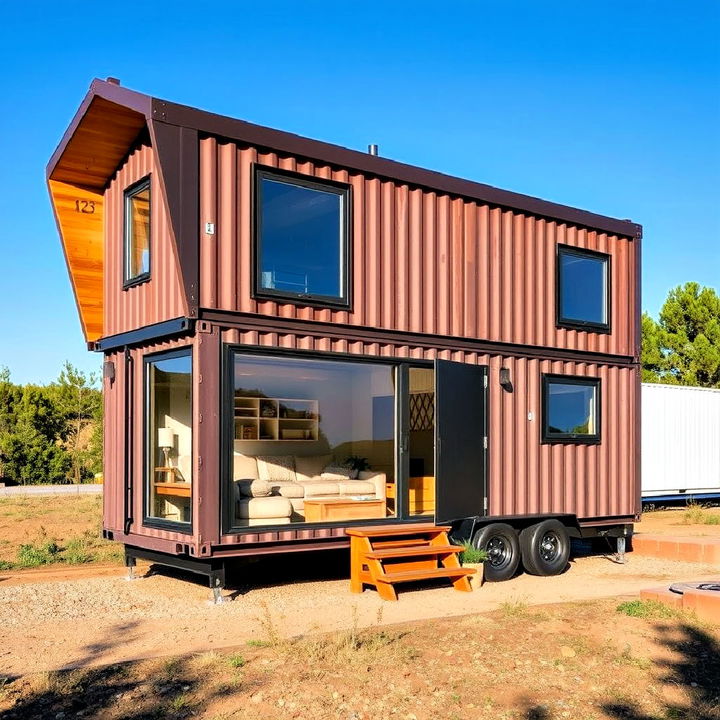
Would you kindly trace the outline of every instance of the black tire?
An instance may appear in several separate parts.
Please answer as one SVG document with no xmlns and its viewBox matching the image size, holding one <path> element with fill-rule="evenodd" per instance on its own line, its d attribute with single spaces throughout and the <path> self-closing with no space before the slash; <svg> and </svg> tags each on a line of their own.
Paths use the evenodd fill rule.
<svg viewBox="0 0 720 720">
<path fill-rule="evenodd" d="M 485 581 L 496 582 L 510 579 L 515 575 L 519 566 L 521 553 L 517 532 L 509 525 L 502 523 L 492 523 L 476 531 L 472 543 L 473 547 L 486 551 L 488 557 L 483 564 L 483 576 Z"/>
<path fill-rule="evenodd" d="M 566 569 L 570 553 L 570 541 L 565 527 L 558 520 L 550 519 L 525 528 L 520 534 L 520 545 L 524 569 L 530 574 L 541 576 L 547 576 L 558 575 Z"/>
</svg>

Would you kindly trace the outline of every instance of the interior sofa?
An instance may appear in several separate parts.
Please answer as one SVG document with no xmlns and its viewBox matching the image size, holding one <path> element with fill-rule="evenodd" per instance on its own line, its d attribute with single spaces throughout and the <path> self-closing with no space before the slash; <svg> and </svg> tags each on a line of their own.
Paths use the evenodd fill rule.
<svg viewBox="0 0 720 720">
<path fill-rule="evenodd" d="M 386 499 L 386 474 L 381 472 L 360 471 L 355 478 L 353 471 L 334 462 L 332 455 L 298 456 L 289 455 L 277 456 L 260 456 L 246 455 L 235 451 L 234 456 L 234 481 L 237 522 L 242 525 L 276 525 L 305 521 L 304 502 L 306 498 L 323 499 L 349 497 Z"/>
</svg>

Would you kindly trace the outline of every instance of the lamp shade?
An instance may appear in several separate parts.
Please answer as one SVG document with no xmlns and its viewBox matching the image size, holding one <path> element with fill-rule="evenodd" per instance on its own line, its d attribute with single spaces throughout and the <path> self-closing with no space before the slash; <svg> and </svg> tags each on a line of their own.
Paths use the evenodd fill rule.
<svg viewBox="0 0 720 720">
<path fill-rule="evenodd" d="M 161 448 L 172 448 L 174 445 L 174 440 L 175 434 L 170 428 L 162 427 L 158 429 L 158 446 Z"/>
</svg>

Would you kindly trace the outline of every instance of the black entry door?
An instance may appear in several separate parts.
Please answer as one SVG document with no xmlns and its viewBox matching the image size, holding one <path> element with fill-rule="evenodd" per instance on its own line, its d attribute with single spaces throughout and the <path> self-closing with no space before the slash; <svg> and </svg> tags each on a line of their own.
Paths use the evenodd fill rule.
<svg viewBox="0 0 720 720">
<path fill-rule="evenodd" d="M 439 360 L 435 361 L 435 442 L 436 464 L 435 470 L 436 496 L 435 522 L 441 523 L 460 518 L 485 514 L 486 484 L 486 402 L 487 366 L 482 366 Z"/>
</svg>

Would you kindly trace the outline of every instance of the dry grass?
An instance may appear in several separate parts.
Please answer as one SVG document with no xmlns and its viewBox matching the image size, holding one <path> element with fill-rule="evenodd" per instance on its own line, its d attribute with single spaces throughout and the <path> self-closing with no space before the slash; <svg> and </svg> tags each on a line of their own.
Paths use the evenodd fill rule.
<svg viewBox="0 0 720 720">
<path fill-rule="evenodd" d="M 91 670 L 44 674 L 8 682 L 0 691 L 0 716 L 7 720 L 35 717 L 76 716 L 112 720 L 130 717 L 207 718 L 242 720 L 261 718 L 323 720 L 334 717 L 362 720 L 453 718 L 457 720 L 525 720 L 529 718 L 593 720 L 666 720 L 673 718 L 712 720 L 720 711 L 718 630 L 701 628 L 689 617 L 654 619 L 643 613 L 630 615 L 615 610 L 616 603 L 602 602 L 545 607 L 539 620 L 516 602 L 509 615 L 503 610 L 481 616 L 426 621 L 405 626 L 381 627 L 381 616 L 368 628 L 358 628 L 357 614 L 349 607 L 353 621 L 348 631 L 280 642 L 271 606 L 265 609 L 267 646 L 132 663 Z"/>
<path fill-rule="evenodd" d="M 710 506 L 698 503 L 690 502 L 683 513 L 682 522 L 686 525 L 694 524 L 709 525 L 720 525 L 720 514 L 710 512 L 709 509 Z"/>
<path fill-rule="evenodd" d="M 22 496 L 0 499 L 0 569 L 21 569 L 53 564 L 118 563 L 123 559 L 120 545 L 102 539 L 102 496 L 75 495 L 71 496 Z"/>
</svg>

